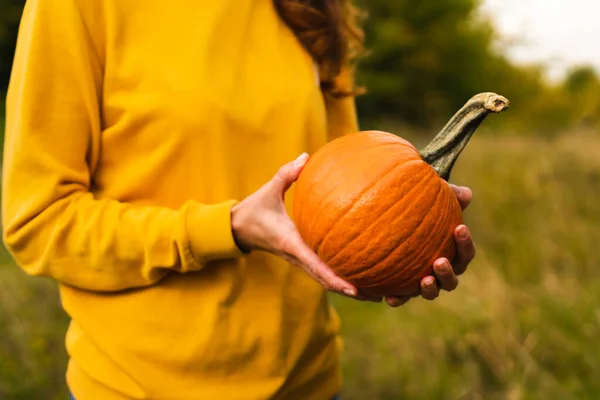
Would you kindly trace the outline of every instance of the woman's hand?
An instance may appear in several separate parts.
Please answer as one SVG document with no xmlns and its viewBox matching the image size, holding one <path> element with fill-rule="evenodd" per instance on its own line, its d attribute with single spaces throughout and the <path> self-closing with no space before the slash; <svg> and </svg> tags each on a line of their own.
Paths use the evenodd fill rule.
<svg viewBox="0 0 600 400">
<path fill-rule="evenodd" d="M 433 267 L 435 276 L 427 276 L 421 282 L 421 296 L 425 299 L 432 300 L 438 297 L 440 290 L 452 291 L 458 286 L 458 276 L 464 273 L 468 265 L 475 256 L 475 246 L 468 228 L 464 225 L 459 225 L 455 230 L 454 234 L 457 246 L 457 253 L 452 266 L 447 258 L 441 258 L 435 261 Z M 472 198 L 472 193 L 470 189 L 465 187 L 461 187 L 450 184 L 463 210 L 468 206 Z M 393 307 L 397 307 L 402 305 L 409 301 L 412 297 L 387 297 L 386 302 Z"/>
<path fill-rule="evenodd" d="M 257 191 L 232 208 L 232 229 L 234 237 L 240 248 L 245 251 L 258 250 L 266 251 L 281 257 L 291 263 L 302 268 L 322 285 L 327 290 L 362 300 L 382 301 L 380 299 L 367 297 L 360 295 L 355 287 L 338 276 L 306 245 L 286 211 L 284 203 L 284 194 L 297 179 L 308 158 L 308 154 L 303 154 L 298 159 L 283 166 L 274 177 Z"/>
<path fill-rule="evenodd" d="M 283 166 L 272 179 L 251 195 L 232 208 L 232 229 L 235 240 L 241 249 L 245 251 L 260 250 L 272 253 L 303 269 L 323 286 L 327 290 L 362 300 L 381 302 L 382 298 L 366 296 L 359 293 L 355 287 L 338 276 L 306 245 L 289 216 L 284 205 L 284 196 L 286 192 L 297 179 L 308 158 L 308 154 L 303 154 L 294 161 Z M 450 291 L 455 289 L 458 283 L 457 276 L 463 273 L 474 256 L 474 245 L 467 227 L 462 224 L 454 231 L 459 251 L 452 267 L 447 259 L 438 259 L 434 264 L 435 277 L 431 276 L 426 277 L 421 281 L 422 297 L 432 300 L 438 296 L 440 289 Z M 451 185 L 463 209 L 467 207 L 472 197 L 471 191 L 467 188 Z M 411 297 L 387 297 L 386 301 L 391 306 L 399 306 L 406 303 Z"/>
</svg>

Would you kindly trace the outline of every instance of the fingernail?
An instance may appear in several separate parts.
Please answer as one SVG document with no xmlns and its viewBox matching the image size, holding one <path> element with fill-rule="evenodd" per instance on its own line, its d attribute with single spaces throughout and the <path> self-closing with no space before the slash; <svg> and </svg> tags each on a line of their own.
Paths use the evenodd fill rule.
<svg viewBox="0 0 600 400">
<path fill-rule="evenodd" d="M 448 263 L 449 262 L 444 261 L 439 263 L 438 262 L 437 267 L 438 271 L 445 274 L 449 272 L 450 271 L 450 267 Z"/>
<path fill-rule="evenodd" d="M 342 292 L 348 296 L 354 297 L 356 296 L 356 292 L 353 290 L 348 288 L 344 288 Z"/>
<path fill-rule="evenodd" d="M 306 161 L 308 157 L 308 153 L 304 152 L 294 161 L 295 166 L 298 167 L 302 166 Z"/>
<path fill-rule="evenodd" d="M 434 281 L 435 280 L 432 279 L 428 280 L 425 284 L 426 288 L 431 289 L 435 288 L 434 287 Z"/>
<path fill-rule="evenodd" d="M 467 239 L 469 234 L 469 233 L 468 229 L 464 226 L 463 225 L 460 229 L 459 227 L 458 234 L 459 238 L 463 239 Z"/>
</svg>

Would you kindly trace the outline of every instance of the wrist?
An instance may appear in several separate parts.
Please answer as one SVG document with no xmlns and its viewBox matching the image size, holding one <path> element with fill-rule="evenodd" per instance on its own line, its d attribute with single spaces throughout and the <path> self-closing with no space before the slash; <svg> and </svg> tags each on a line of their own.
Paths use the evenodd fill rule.
<svg viewBox="0 0 600 400">
<path fill-rule="evenodd" d="M 242 213 L 243 206 L 240 202 L 231 208 L 231 228 L 233 240 L 240 251 L 245 254 L 249 254 L 251 252 L 251 248 L 250 244 L 246 242 L 243 238 L 242 232 L 243 226 L 242 219 L 243 221 Z"/>
</svg>

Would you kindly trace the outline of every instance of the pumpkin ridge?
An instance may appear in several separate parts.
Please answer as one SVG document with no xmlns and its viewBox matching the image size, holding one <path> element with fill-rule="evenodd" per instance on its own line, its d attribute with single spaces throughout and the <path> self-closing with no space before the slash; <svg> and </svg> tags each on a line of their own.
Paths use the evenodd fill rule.
<svg viewBox="0 0 600 400">
<path fill-rule="evenodd" d="M 315 253 L 320 254 L 322 245 L 330 236 L 335 227 L 341 222 L 348 213 L 356 204 L 362 196 L 376 185 L 378 181 L 391 173 L 398 168 L 414 162 L 421 163 L 425 161 L 418 159 L 417 160 L 413 160 L 403 163 L 396 163 L 389 169 L 382 174 L 376 179 L 373 180 L 370 184 L 365 186 L 355 197 L 354 201 L 352 202 L 338 213 L 337 217 L 333 225 L 329 229 L 326 235 L 321 238 L 320 242 L 315 243 L 315 247 L 316 249 Z"/>
<path fill-rule="evenodd" d="M 334 263 L 336 259 L 342 254 L 344 250 L 348 249 L 364 232 L 370 228 L 380 220 L 391 212 L 397 207 L 402 207 L 402 201 L 397 201 L 394 205 L 381 214 L 375 219 L 369 223 L 369 225 L 365 226 L 363 230 L 354 236 L 349 239 L 344 248 L 334 255 L 327 260 L 323 260 L 326 264 L 330 263 Z M 409 196 L 414 190 L 418 189 L 418 187 L 426 178 L 428 174 L 425 168 L 425 172 L 419 181 L 408 190 L 403 197 Z M 369 269 L 369 267 L 364 268 L 356 269 L 356 273 L 359 273 L 366 269 Z M 401 213 L 395 218 L 401 218 L 407 213 Z"/>
<path fill-rule="evenodd" d="M 377 260 L 370 262 L 371 265 L 361 271 L 363 273 L 374 267 L 377 267 L 378 265 L 383 263 L 395 254 L 399 252 L 406 251 L 401 244 L 395 246 L 395 248 L 387 254 Z M 378 280 L 376 279 L 371 280 L 372 284 L 375 285 L 379 284 L 383 281 L 392 279 L 395 277 L 394 270 L 390 270 L 390 274 Z M 439 190 L 431 202 L 426 212 L 424 212 L 424 215 L 429 214 L 435 205 L 438 199 L 440 194 L 444 190 Z M 421 227 L 425 221 L 425 218 L 422 218 L 413 230 L 411 235 L 415 232 Z M 416 257 L 411 257 L 411 259 L 417 259 L 424 252 L 423 248 L 419 253 L 416 253 Z M 354 275 L 353 274 L 352 279 L 361 279 L 359 275 L 360 273 L 358 273 Z M 439 224 L 440 219 L 436 222 Z M 427 177 L 428 173 L 424 175 Z"/>
<path fill-rule="evenodd" d="M 430 243 L 432 237 L 434 237 L 439 234 L 438 228 L 445 224 L 445 220 L 448 213 L 448 208 L 444 206 L 442 215 L 435 219 L 432 229 L 429 230 L 429 235 L 426 235 L 422 242 Z M 433 207 L 437 204 L 441 195 L 444 195 L 445 190 L 441 185 L 436 194 L 435 200 L 432 202 L 432 206 L 427 210 L 426 215 L 427 215 L 431 212 Z M 426 246 L 423 246 L 420 252 L 416 253 L 415 256 L 407 259 L 411 262 L 413 262 L 417 260 L 427 251 Z M 421 222 L 415 229 L 414 232 L 423 226 Z M 424 222 L 425 218 L 421 221 Z"/>
<path fill-rule="evenodd" d="M 438 228 L 446 223 L 445 219 L 448 214 L 448 210 L 445 206 L 443 217 L 437 218 L 428 236 L 423 239 L 423 243 L 429 243 L 432 236 L 434 237 L 439 234 Z M 423 246 L 418 252 L 415 252 L 413 256 L 409 258 L 406 258 L 402 261 L 407 263 L 407 265 L 411 265 L 421 258 L 422 255 L 428 251 L 427 246 Z M 444 193 L 444 189 L 442 187 L 437 193 L 435 198 L 430 207 L 425 214 L 429 214 L 433 208 L 438 202 L 440 195 Z M 397 278 L 402 271 L 392 270 L 391 274 L 386 278 L 389 280 L 393 280 Z M 426 218 L 423 218 L 419 224 L 414 230 L 415 233 L 420 227 L 421 229 Z M 386 279 L 377 281 L 375 280 L 372 281 L 373 285 L 377 285 Z M 416 273 L 420 272 L 421 269 L 414 268 L 410 269 Z M 398 251 L 397 247 L 389 256 Z M 380 262 L 385 262 L 385 260 L 381 260 Z"/>
<path fill-rule="evenodd" d="M 308 193 L 312 193 L 315 186 L 319 185 L 319 180 L 314 177 L 309 183 L 309 184 L 305 189 Z M 333 152 L 336 151 L 340 151 L 340 147 L 343 151 L 344 145 L 345 144 L 337 142 L 335 140 L 329 143 L 338 145 L 337 146 L 328 148 Z M 344 153 L 343 156 L 336 159 L 336 162 L 344 161 L 355 154 L 350 154 Z M 320 153 L 317 151 L 316 153 L 309 157 L 309 163 L 313 158 L 318 158 Z M 310 164 L 306 165 L 303 170 L 310 168 Z"/>
<path fill-rule="evenodd" d="M 370 150 L 375 149 L 384 146 L 397 146 L 397 143 L 389 142 L 380 142 L 368 148 Z M 310 184 L 306 189 L 307 193 L 311 193 L 314 187 L 320 184 L 318 179 L 313 179 Z M 305 226 L 306 232 L 310 233 L 315 223 L 317 223 L 319 219 L 314 219 L 309 222 L 308 226 Z M 313 214 L 315 214 L 322 210 L 327 204 L 323 201 L 319 201 L 319 207 L 312 210 Z M 304 226 L 304 222 L 302 219 L 303 211 L 304 207 L 301 207 L 297 216 L 299 224 Z M 346 156 L 336 159 L 336 162 L 340 162 L 346 160 L 356 154 L 346 154 Z M 337 189 L 337 186 L 332 185 L 331 189 L 323 196 L 321 200 L 325 199 L 327 196 Z M 338 147 L 344 147 L 342 144 Z"/>
<path fill-rule="evenodd" d="M 443 215 L 437 219 L 433 228 L 429 231 L 429 235 L 422 241 L 429 244 L 432 237 L 437 237 L 439 225 L 447 225 L 453 219 L 446 220 L 456 206 L 452 202 L 452 193 L 446 197 L 446 207 L 443 207 Z M 404 276 L 402 281 L 418 280 L 422 279 L 424 273 L 418 274 L 422 269 L 418 267 L 407 268 L 414 273 L 409 277 Z M 440 243 L 436 243 L 435 248 L 443 251 L 446 247 L 449 240 L 454 240 L 453 235 L 450 237 L 443 238 Z M 420 252 L 411 258 L 411 262 L 406 265 L 411 265 L 429 250 L 424 245 Z M 388 281 L 393 281 L 399 278 L 401 274 L 401 271 L 396 271 L 396 273 L 388 276 Z M 383 280 L 376 281 L 378 282 L 373 281 L 367 286 L 363 286 L 366 288 L 372 288 L 378 286 L 380 286 Z M 449 190 L 440 185 L 440 191 L 439 189 L 434 205 L 438 202 L 439 195 Z M 433 273 L 433 269 L 431 265 L 431 273 Z M 429 262 L 433 263 L 434 259 Z"/>
<path fill-rule="evenodd" d="M 310 235 L 311 230 L 314 225 L 314 223 L 318 219 L 314 218 L 310 221 L 309 222 L 307 227 L 306 225 L 305 231 L 309 233 Z M 324 207 L 324 203 L 325 202 L 322 201 L 318 202 L 319 206 L 313 213 L 317 213 Z M 332 186 L 328 191 L 323 197 L 324 198 L 328 195 L 335 191 L 337 187 L 333 185 Z M 299 225 L 305 226 L 301 216 L 304 213 L 300 213 L 298 217 Z M 301 211 L 306 207 L 300 207 L 300 211 Z M 315 186 L 317 185 L 312 185 Z"/>
</svg>

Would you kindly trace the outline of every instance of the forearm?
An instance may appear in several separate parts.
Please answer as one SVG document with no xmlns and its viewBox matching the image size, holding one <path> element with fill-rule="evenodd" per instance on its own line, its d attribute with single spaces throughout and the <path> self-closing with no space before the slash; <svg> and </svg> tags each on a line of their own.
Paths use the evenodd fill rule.
<svg viewBox="0 0 600 400">
<path fill-rule="evenodd" d="M 89 193 L 79 192 L 54 201 L 47 205 L 42 204 L 19 213 L 13 205 L 18 201 L 16 193 L 19 189 L 8 187 L 3 199 L 9 203 L 4 216 L 4 240 L 7 247 L 18 263 L 28 274 L 46 276 L 79 288 L 96 291 L 114 291 L 151 285 L 157 282 L 170 272 L 184 273 L 201 269 L 208 263 L 217 259 L 238 257 L 241 253 L 236 246 L 231 233 L 229 211 L 234 202 L 226 202 L 215 205 L 203 205 L 190 201 L 177 210 L 158 207 L 138 207 L 107 199 L 97 200 Z"/>
</svg>

